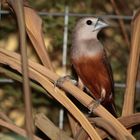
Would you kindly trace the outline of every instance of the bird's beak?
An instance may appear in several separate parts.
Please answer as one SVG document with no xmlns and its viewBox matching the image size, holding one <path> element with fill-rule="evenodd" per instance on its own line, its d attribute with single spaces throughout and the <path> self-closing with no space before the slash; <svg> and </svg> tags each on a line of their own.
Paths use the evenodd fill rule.
<svg viewBox="0 0 140 140">
<path fill-rule="evenodd" d="M 98 18 L 96 22 L 94 30 L 100 30 L 101 29 L 109 26 L 109 24 L 108 24 L 103 20 L 99 18 Z"/>
</svg>

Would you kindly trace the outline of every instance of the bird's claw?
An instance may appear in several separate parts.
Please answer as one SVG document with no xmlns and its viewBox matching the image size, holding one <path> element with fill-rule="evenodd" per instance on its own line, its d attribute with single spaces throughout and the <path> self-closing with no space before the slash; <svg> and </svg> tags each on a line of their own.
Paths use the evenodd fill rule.
<svg viewBox="0 0 140 140">
<path fill-rule="evenodd" d="M 54 87 L 59 86 L 61 86 L 64 82 L 65 81 L 69 80 L 71 78 L 70 75 L 66 75 L 66 76 L 61 77 L 57 79 L 54 83 Z"/>
<path fill-rule="evenodd" d="M 62 77 L 61 77 L 57 79 L 54 83 L 54 88 L 57 86 L 61 86 L 64 82 L 69 80 L 72 81 L 72 82 L 75 86 L 77 83 L 77 81 L 72 79 L 73 78 L 69 75 L 67 75 Z"/>
<path fill-rule="evenodd" d="M 96 100 L 91 102 L 88 107 L 89 109 L 89 114 L 91 114 L 94 110 L 95 109 L 102 103 L 100 102 L 103 102 L 105 98 L 106 92 L 104 89 L 105 88 L 102 88 L 101 95 L 102 96 L 98 99 L 96 99 Z"/>
<path fill-rule="evenodd" d="M 87 113 L 92 114 L 90 113 L 94 112 L 95 109 L 99 106 L 102 101 L 102 99 L 97 99 L 99 100 L 92 101 L 88 106 L 89 112 Z"/>
</svg>

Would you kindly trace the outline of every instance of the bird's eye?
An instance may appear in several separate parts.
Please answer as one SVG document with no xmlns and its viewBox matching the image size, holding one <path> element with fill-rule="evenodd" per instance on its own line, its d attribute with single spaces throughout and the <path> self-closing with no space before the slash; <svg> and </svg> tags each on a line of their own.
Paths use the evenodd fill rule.
<svg viewBox="0 0 140 140">
<path fill-rule="evenodd" d="M 92 23 L 92 21 L 91 20 L 87 20 L 86 23 L 87 25 L 91 25 Z"/>
</svg>

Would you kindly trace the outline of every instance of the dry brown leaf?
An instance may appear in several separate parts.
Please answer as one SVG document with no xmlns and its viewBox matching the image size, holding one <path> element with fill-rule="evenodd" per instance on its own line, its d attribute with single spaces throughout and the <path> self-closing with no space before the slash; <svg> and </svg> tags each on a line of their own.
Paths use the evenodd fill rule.
<svg viewBox="0 0 140 140">
<path fill-rule="evenodd" d="M 26 26 L 26 30 L 30 39 L 32 43 L 34 48 L 35 48 L 36 52 L 41 60 L 44 66 L 52 70 L 53 70 L 53 68 L 46 49 L 43 37 L 42 26 L 42 21 L 41 19 L 32 8 L 24 6 L 25 22 Z"/>
<path fill-rule="evenodd" d="M 27 135 L 25 130 L 20 128 L 13 124 L 12 123 L 6 122 L 0 119 L 0 125 L 6 128 L 7 128 L 12 131 L 24 137 L 27 137 Z M 35 140 L 42 140 L 42 139 L 34 135 L 33 138 Z"/>
<path fill-rule="evenodd" d="M 100 140 L 102 140 L 101 139 L 95 130 L 86 118 L 77 108 L 60 89 L 56 87 L 54 90 L 54 85 L 49 81 L 40 73 L 30 67 L 29 68 L 29 74 L 30 78 L 34 79 L 35 80 L 41 84 L 50 94 L 66 108 L 67 108 L 68 111 L 71 112 L 71 113 L 81 125 L 93 140 L 95 139 Z M 5 55 L 3 54 L 1 53 L 0 60 L 2 63 L 7 64 L 14 69 L 15 69 L 21 73 L 21 64 L 20 59 L 18 54 L 14 53 L 9 53 L 6 51 L 2 51 L 4 54 L 4 52 L 7 54 Z M 12 57 L 9 57 L 10 54 L 12 54 Z M 47 69 L 46 68 L 42 66 L 43 68 Z M 32 64 L 36 64 L 34 63 L 32 62 Z M 41 66 L 42 65 L 39 65 L 37 66 Z M 30 60 L 29 64 L 31 62 Z M 40 69 L 40 67 L 37 68 Z"/>
<path fill-rule="evenodd" d="M 131 128 L 136 125 L 140 124 L 140 113 L 136 113 L 128 116 L 118 118 L 119 121 L 127 128 Z M 109 134 L 105 132 L 107 131 L 104 131 L 101 129 L 97 127 L 96 129 L 97 131 L 100 135 L 102 139 L 105 139 L 108 135 Z M 78 130 L 82 132 L 78 132 L 79 135 L 77 136 L 77 140 L 81 140 L 81 138 L 86 137 L 88 137 L 87 133 L 82 129 L 81 131 L 80 129 Z M 97 118 L 89 118 L 90 122 L 94 124 L 92 125 L 95 125 L 95 119 Z M 99 122 L 101 118 L 102 119 L 101 117 L 98 121 L 98 119 L 96 120 L 96 124 L 98 127 L 98 122 L 101 123 Z M 104 124 L 99 124 L 102 125 Z"/>
<path fill-rule="evenodd" d="M 64 140 L 73 140 L 72 138 L 68 136 L 65 132 L 54 125 L 53 122 L 50 121 L 45 115 L 41 113 L 42 114 L 37 114 L 35 118 L 35 125 L 43 132 L 51 139 L 54 140 L 59 140 L 57 139 Z"/>
<path fill-rule="evenodd" d="M 29 61 L 30 75 L 30 77 L 39 82 L 46 90 L 50 92 L 51 95 L 68 109 L 73 115 L 77 120 L 87 132 L 90 136 L 91 138 L 95 138 L 96 137 L 94 133 L 93 135 L 94 131 L 96 134 L 95 130 L 91 129 L 91 128 L 88 121 L 85 118 L 85 120 L 81 117 L 82 115 L 79 117 L 80 111 L 76 109 L 74 105 L 69 105 L 69 101 L 62 91 L 57 88 L 54 90 L 54 86 L 45 78 L 48 78 L 51 82 L 55 82 L 59 77 L 59 76 L 49 70 L 41 65 L 33 62 L 31 61 Z M 95 113 L 111 123 L 116 129 L 120 136 L 121 135 L 122 136 L 124 140 L 129 138 L 130 139 L 134 140 L 135 138 L 125 129 L 123 125 L 119 123 L 117 119 L 112 116 L 105 108 L 100 105 L 94 110 Z M 91 102 L 95 102 L 92 98 L 82 91 L 75 86 L 70 82 L 66 80 L 62 86 L 64 89 L 70 93 L 81 102 L 84 106 L 88 107 Z M 13 68 L 19 71 L 20 71 L 20 59 L 18 54 L 9 52 L 2 49 L 0 49 L 0 63 L 8 64 L 9 65 Z M 57 92 L 55 92 L 56 89 Z M 5 59 L 7 60 L 2 60 Z"/>
<path fill-rule="evenodd" d="M 140 12 L 139 10 L 133 20 L 132 25 L 133 29 L 132 33 L 131 46 L 130 56 L 127 72 L 127 78 L 125 94 L 124 99 L 122 114 L 122 116 L 126 116 L 131 114 L 133 113 L 134 105 L 135 90 L 136 84 L 136 80 L 138 69 L 139 60 L 140 52 L 140 38 L 139 40 L 140 34 Z"/>
</svg>

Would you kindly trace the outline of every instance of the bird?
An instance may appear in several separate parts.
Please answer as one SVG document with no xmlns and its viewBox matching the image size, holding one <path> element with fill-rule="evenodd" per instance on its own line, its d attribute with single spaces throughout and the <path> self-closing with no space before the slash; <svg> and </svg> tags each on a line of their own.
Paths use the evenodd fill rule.
<svg viewBox="0 0 140 140">
<path fill-rule="evenodd" d="M 103 20 L 104 19 L 93 17 L 85 17 L 83 18 L 82 18 L 77 22 L 75 27 L 73 31 L 72 40 L 72 45 L 70 53 L 70 57 L 72 64 L 73 67 L 76 73 L 81 80 L 84 85 L 91 95 L 97 102 L 102 104 L 110 113 L 116 117 L 117 117 L 116 113 L 116 109 L 114 101 L 114 84 L 113 75 L 110 63 L 109 63 L 105 49 L 102 44 L 97 37 L 99 32 L 104 28 L 109 26 L 110 25 Z"/>
</svg>

